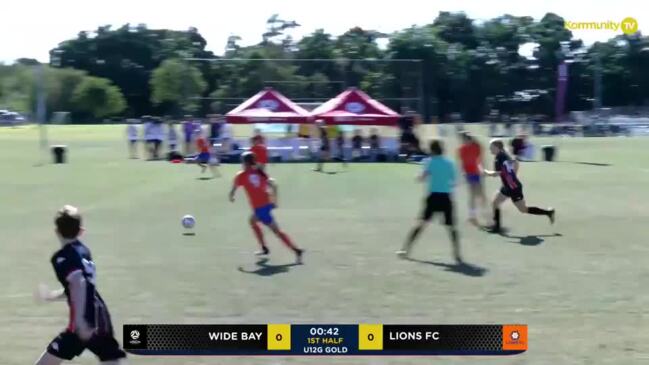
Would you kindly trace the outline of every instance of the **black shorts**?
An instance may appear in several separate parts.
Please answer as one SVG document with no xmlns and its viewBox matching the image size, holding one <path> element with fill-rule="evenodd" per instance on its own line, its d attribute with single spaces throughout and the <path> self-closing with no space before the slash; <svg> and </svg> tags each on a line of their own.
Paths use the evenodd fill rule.
<svg viewBox="0 0 649 365">
<path fill-rule="evenodd" d="M 444 224 L 450 226 L 454 225 L 453 204 L 449 193 L 432 193 L 426 198 L 425 207 L 422 214 L 421 219 L 428 221 L 432 218 L 435 213 L 442 213 L 444 217 Z"/>
<path fill-rule="evenodd" d="M 48 345 L 47 350 L 48 353 L 64 360 L 70 360 L 79 355 L 87 348 L 98 357 L 101 362 L 112 361 L 118 360 L 126 357 L 126 353 L 120 348 L 119 344 L 112 333 L 93 335 L 87 342 L 83 342 L 76 333 L 70 331 L 66 331 L 61 333 Z"/>
<path fill-rule="evenodd" d="M 518 186 L 518 187 L 514 189 L 508 188 L 503 186 L 500 190 L 500 193 L 505 196 L 510 198 L 513 202 L 516 202 L 524 199 L 523 190 L 522 186 Z"/>
</svg>

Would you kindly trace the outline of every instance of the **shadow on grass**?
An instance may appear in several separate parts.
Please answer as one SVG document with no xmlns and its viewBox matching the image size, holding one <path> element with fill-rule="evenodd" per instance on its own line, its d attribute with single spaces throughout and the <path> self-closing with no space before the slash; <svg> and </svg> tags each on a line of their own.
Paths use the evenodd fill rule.
<svg viewBox="0 0 649 365">
<path fill-rule="evenodd" d="M 239 271 L 243 273 L 253 274 L 261 276 L 272 276 L 278 274 L 285 273 L 289 272 L 290 268 L 294 266 L 298 266 L 301 264 L 295 263 L 276 265 L 268 264 L 269 259 L 265 258 L 261 258 L 255 263 L 257 268 L 253 270 L 247 270 L 240 266 L 238 268 Z"/>
<path fill-rule="evenodd" d="M 211 180 L 215 179 L 215 177 L 198 177 L 195 179 L 203 181 Z"/>
<path fill-rule="evenodd" d="M 606 163 L 589 162 L 581 161 L 557 161 L 555 162 L 568 163 L 576 164 L 593 166 L 602 167 L 606 167 L 613 166 L 612 164 Z"/>
<path fill-rule="evenodd" d="M 511 235 L 504 233 L 506 234 L 502 234 L 503 237 L 515 239 L 509 242 L 518 243 L 525 246 L 535 246 L 539 245 L 544 242 L 543 238 L 552 237 L 560 237 L 564 236 L 560 233 L 549 234 L 539 235 L 530 235 L 520 236 Z"/>
<path fill-rule="evenodd" d="M 343 170 L 335 171 L 327 171 L 314 169 L 313 171 L 319 173 L 329 175 L 334 175 L 343 173 L 347 172 L 347 168 L 345 166 Z"/>
<path fill-rule="evenodd" d="M 472 277 L 482 277 L 489 271 L 485 268 L 475 265 L 464 262 L 459 264 L 457 263 L 446 263 L 434 261 L 422 260 L 417 259 L 413 258 L 407 258 L 408 261 L 440 267 L 447 271 L 456 273 Z"/>
</svg>

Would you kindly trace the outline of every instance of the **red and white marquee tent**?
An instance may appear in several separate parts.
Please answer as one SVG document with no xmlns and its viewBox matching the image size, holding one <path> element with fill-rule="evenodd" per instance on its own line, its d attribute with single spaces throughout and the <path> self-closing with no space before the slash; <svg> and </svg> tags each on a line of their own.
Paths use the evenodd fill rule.
<svg viewBox="0 0 649 365">
<path fill-rule="evenodd" d="M 365 93 L 355 88 L 349 88 L 334 98 L 326 102 L 312 111 L 311 114 L 314 118 L 324 120 L 325 124 L 344 125 L 367 125 L 396 126 L 399 119 L 400 115 L 378 101 L 373 99 Z"/>
<path fill-rule="evenodd" d="M 237 107 L 226 114 L 226 119 L 228 123 L 237 124 L 264 123 L 286 123 L 290 124 L 303 123 L 310 123 L 312 119 L 308 111 L 301 107 L 272 88 L 266 88 L 250 98 Z"/>
</svg>

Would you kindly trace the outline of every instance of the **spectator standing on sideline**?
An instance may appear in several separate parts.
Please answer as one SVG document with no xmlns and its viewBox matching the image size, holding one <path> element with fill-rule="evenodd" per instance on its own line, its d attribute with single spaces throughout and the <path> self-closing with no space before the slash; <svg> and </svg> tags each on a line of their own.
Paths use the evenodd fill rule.
<svg viewBox="0 0 649 365">
<path fill-rule="evenodd" d="M 167 139 L 169 150 L 169 152 L 175 152 L 177 151 L 178 139 L 175 123 L 171 120 L 168 125 L 168 130 Z"/>
<path fill-rule="evenodd" d="M 336 139 L 337 151 L 338 159 L 342 162 L 343 166 L 347 166 L 347 162 L 345 156 L 345 136 L 344 131 L 340 128 L 339 127 L 338 132 Z"/>
<path fill-rule="evenodd" d="M 131 159 L 138 159 L 137 152 L 137 143 L 139 138 L 138 135 L 138 129 L 136 123 L 135 119 L 127 121 L 126 131 L 128 142 L 129 150 L 129 154 Z"/>
<path fill-rule="evenodd" d="M 209 120 L 210 134 L 210 140 L 212 144 L 214 144 L 220 141 L 222 130 L 223 125 L 221 115 L 217 114 L 208 115 Z"/>
<path fill-rule="evenodd" d="M 360 158 L 362 157 L 363 153 L 362 149 L 363 143 L 363 138 L 361 132 L 362 131 L 358 128 L 354 130 L 354 135 L 352 138 L 352 159 L 356 161 L 361 159 Z"/>
<path fill-rule="evenodd" d="M 221 133 L 221 153 L 229 153 L 232 148 L 231 143 L 233 139 L 233 134 L 232 125 L 226 122 L 225 119 L 221 119 L 220 122 L 222 124 Z"/>
<path fill-rule="evenodd" d="M 156 117 L 153 121 L 152 126 L 153 154 L 153 159 L 159 159 L 159 154 L 162 143 L 165 138 L 163 124 L 160 118 Z"/>
<path fill-rule="evenodd" d="M 325 125 L 323 120 L 317 120 L 316 123 L 318 130 L 320 140 L 320 144 L 319 153 L 317 157 L 318 159 L 317 165 L 314 171 L 319 172 L 323 172 L 323 168 L 324 162 L 329 159 L 330 149 L 330 143 L 328 134 L 327 129 Z"/>
<path fill-rule="evenodd" d="M 153 124 L 150 116 L 143 116 L 142 121 L 144 122 L 143 127 L 143 135 L 145 143 L 145 148 L 147 159 L 153 159 Z"/>
<path fill-rule="evenodd" d="M 380 139 L 379 134 L 378 136 L 378 131 L 376 128 L 372 128 L 370 138 L 369 136 L 370 153 L 372 160 L 372 161 L 376 162 L 381 152 Z"/>
<path fill-rule="evenodd" d="M 185 115 L 185 119 L 182 123 L 182 127 L 184 139 L 184 151 L 183 151 L 185 155 L 191 155 L 193 148 L 192 144 L 194 135 L 194 128 L 195 130 L 194 124 L 189 115 Z"/>
</svg>

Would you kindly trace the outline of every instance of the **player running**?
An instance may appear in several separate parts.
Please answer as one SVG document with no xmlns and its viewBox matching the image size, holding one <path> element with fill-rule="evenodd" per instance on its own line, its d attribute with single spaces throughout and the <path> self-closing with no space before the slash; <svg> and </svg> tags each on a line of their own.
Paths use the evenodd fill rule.
<svg viewBox="0 0 649 365">
<path fill-rule="evenodd" d="M 260 135 L 252 137 L 252 145 L 250 150 L 254 155 L 257 163 L 257 167 L 262 171 L 266 171 L 265 167 L 268 162 L 268 150 L 264 143 L 264 138 Z"/>
<path fill-rule="evenodd" d="M 205 137 L 200 134 L 196 140 L 197 148 L 199 152 L 196 158 L 196 162 L 201 168 L 201 173 L 205 173 L 206 169 L 209 167 L 212 174 L 213 178 L 219 177 L 221 176 L 215 165 L 212 160 L 212 155 L 210 145 Z"/>
<path fill-rule="evenodd" d="M 462 264 L 458 232 L 455 226 L 453 209 L 452 192 L 456 178 L 454 163 L 443 155 L 443 145 L 441 141 L 435 140 L 430 144 L 431 157 L 424 162 L 424 168 L 417 180 L 422 181 L 427 181 L 428 187 L 428 194 L 423 212 L 416 224 L 409 234 L 401 250 L 397 251 L 397 255 L 403 258 L 407 258 L 414 241 L 428 224 L 435 213 L 442 213 L 444 217 L 444 223 L 447 227 L 448 231 L 453 247 L 454 258 L 458 264 Z"/>
<path fill-rule="evenodd" d="M 482 166 L 482 147 L 474 137 L 469 133 L 465 131 L 460 133 L 462 144 L 458 150 L 458 155 L 461 162 L 462 169 L 465 175 L 469 190 L 469 221 L 476 226 L 479 226 L 477 216 L 476 201 L 479 201 L 480 206 L 484 209 L 486 205 L 486 198 L 483 184 L 481 176 Z"/>
<path fill-rule="evenodd" d="M 553 225 L 555 218 L 555 210 L 552 208 L 544 209 L 536 207 L 528 207 L 524 199 L 523 190 L 523 186 L 516 176 L 519 168 L 519 162 L 511 158 L 507 153 L 504 147 L 503 141 L 499 139 L 493 139 L 490 143 L 490 151 L 496 157 L 494 162 L 495 168 L 493 171 L 484 169 L 484 173 L 489 176 L 500 176 L 502 184 L 500 191 L 495 196 L 492 202 L 493 216 L 493 225 L 489 230 L 494 233 L 502 233 L 500 205 L 509 197 L 520 212 L 535 215 L 543 215 L 547 216 Z"/>
<path fill-rule="evenodd" d="M 253 213 L 250 217 L 249 223 L 261 247 L 260 251 L 256 252 L 257 255 L 265 255 L 269 254 L 269 250 L 266 244 L 259 222 L 264 224 L 269 227 L 278 238 L 289 248 L 296 254 L 296 263 L 301 264 L 302 260 L 303 250 L 294 245 L 289 236 L 280 229 L 271 212 L 277 205 L 278 187 L 274 180 L 268 177 L 266 173 L 258 168 L 254 154 L 250 152 L 245 152 L 242 156 L 243 166 L 243 170 L 238 172 L 234 179 L 232 188 L 229 195 L 230 202 L 234 202 L 236 192 L 239 187 L 243 187 L 247 194 L 250 203 L 253 209 Z M 269 193 L 269 188 L 272 192 L 272 199 Z"/>
<path fill-rule="evenodd" d="M 82 220 L 77 208 L 66 204 L 55 216 L 56 233 L 62 245 L 61 249 L 54 253 L 51 260 L 56 276 L 64 289 L 51 291 L 41 285 L 38 295 L 42 301 L 53 301 L 66 298 L 69 306 L 70 318 L 68 327 L 53 340 L 37 361 L 36 365 L 59 365 L 65 360 L 71 360 L 87 349 L 94 353 L 99 359 L 102 364 L 124 364 L 126 355 L 114 337 L 111 319 L 106 305 L 96 289 L 96 270 L 90 251 L 78 238 L 82 231 Z"/>
</svg>

